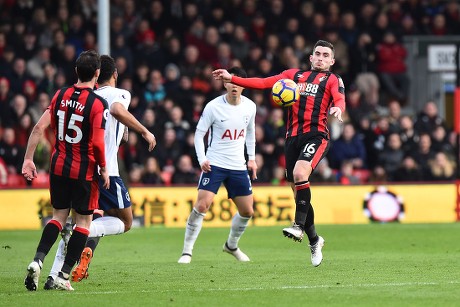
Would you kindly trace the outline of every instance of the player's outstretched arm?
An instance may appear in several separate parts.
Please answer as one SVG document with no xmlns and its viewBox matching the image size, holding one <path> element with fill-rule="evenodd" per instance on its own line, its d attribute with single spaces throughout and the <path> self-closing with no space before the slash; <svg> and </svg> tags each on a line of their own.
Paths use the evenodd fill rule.
<svg viewBox="0 0 460 307">
<path fill-rule="evenodd" d="M 232 75 L 225 69 L 217 69 L 212 72 L 213 77 L 217 80 L 221 80 L 225 82 L 231 82 L 232 78 Z"/>
<path fill-rule="evenodd" d="M 31 134 L 29 137 L 25 155 L 23 164 L 22 169 L 22 173 L 25 178 L 30 181 L 37 177 L 37 173 L 35 163 L 34 165 L 33 159 L 34 153 L 38 144 L 44 133 L 44 132 L 51 122 L 51 116 L 48 108 L 42 115 L 36 125 L 35 125 Z"/>
<path fill-rule="evenodd" d="M 155 148 L 156 144 L 156 140 L 154 135 L 134 117 L 130 112 L 126 110 L 124 106 L 120 103 L 115 102 L 111 105 L 110 110 L 111 115 L 115 117 L 119 121 L 125 125 L 129 128 L 141 134 L 142 136 L 147 142 L 149 146 L 148 150 L 151 151 Z"/>
</svg>

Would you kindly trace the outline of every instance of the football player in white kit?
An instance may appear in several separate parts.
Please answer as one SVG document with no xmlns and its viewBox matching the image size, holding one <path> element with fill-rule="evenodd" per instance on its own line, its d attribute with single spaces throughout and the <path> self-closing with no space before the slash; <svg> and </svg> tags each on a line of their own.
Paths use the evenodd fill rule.
<svg viewBox="0 0 460 307">
<path fill-rule="evenodd" d="M 115 87 L 118 75 L 114 59 L 107 55 L 101 55 L 101 72 L 98 80 L 99 88 L 94 91 L 108 102 L 110 113 L 106 122 L 105 139 L 105 151 L 108 171 L 110 178 L 110 189 L 103 189 L 100 182 L 99 208 L 104 211 L 104 216 L 93 220 L 91 224 L 89 237 L 78 264 L 72 271 L 72 280 L 78 282 L 88 276 L 88 266 L 92 258 L 93 252 L 101 236 L 121 234 L 130 230 L 133 218 L 129 194 L 119 174 L 117 155 L 125 130 L 125 126 L 141 134 L 148 144 L 148 150 L 152 151 L 156 145 L 156 141 L 154 135 L 133 116 L 128 110 L 131 99 L 131 95 L 129 91 Z M 57 275 L 56 268 L 62 266 L 61 260 L 65 259 L 65 243 L 61 239 L 56 255 L 54 263 L 45 285 L 46 290 L 53 289 L 53 281 Z"/>
<path fill-rule="evenodd" d="M 238 242 L 245 230 L 249 221 L 253 215 L 253 200 L 251 179 L 257 179 L 257 165 L 255 161 L 255 124 L 256 106 L 254 102 L 241 94 L 244 88 L 230 83 L 224 82 L 227 93 L 214 99 L 207 104 L 197 125 L 194 144 L 197 156 L 202 172 L 198 185 L 198 193 L 197 200 L 187 220 L 183 251 L 178 263 L 187 264 L 191 262 L 193 248 L 202 227 L 203 220 L 212 203 L 215 196 L 222 183 L 226 186 L 229 198 L 236 204 L 238 211 L 233 217 L 229 236 L 223 247 L 223 251 L 232 255 L 239 261 L 250 261 L 249 257 L 239 249 Z M 242 77 L 247 77 L 243 69 L 235 67 L 228 70 L 231 74 Z M 209 130 L 207 153 L 205 153 L 204 137 Z M 246 166 L 245 153 L 245 144 L 247 149 L 248 160 Z"/>
</svg>

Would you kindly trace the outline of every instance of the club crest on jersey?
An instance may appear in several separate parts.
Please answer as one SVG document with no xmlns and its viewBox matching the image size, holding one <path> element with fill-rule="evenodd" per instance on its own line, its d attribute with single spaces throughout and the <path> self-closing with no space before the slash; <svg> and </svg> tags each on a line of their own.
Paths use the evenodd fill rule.
<svg viewBox="0 0 460 307">
<path fill-rule="evenodd" d="M 244 116 L 243 119 L 245 125 L 246 123 L 246 126 L 249 122 L 249 116 Z"/>
<path fill-rule="evenodd" d="M 210 181 L 210 179 L 208 178 L 203 178 L 202 183 L 203 186 L 206 186 Z"/>
<path fill-rule="evenodd" d="M 324 76 L 320 78 L 319 77 L 319 82 L 321 82 L 327 79 L 329 77 L 326 75 Z"/>
</svg>

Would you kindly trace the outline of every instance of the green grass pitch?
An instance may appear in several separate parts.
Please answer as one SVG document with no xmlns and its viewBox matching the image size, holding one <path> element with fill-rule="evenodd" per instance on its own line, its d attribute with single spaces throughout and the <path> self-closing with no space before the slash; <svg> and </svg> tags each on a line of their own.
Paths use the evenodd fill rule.
<svg viewBox="0 0 460 307">
<path fill-rule="evenodd" d="M 144 229 L 134 229 L 123 235 L 102 238 L 92 261 L 89 279 L 73 284 L 75 292 L 43 291 L 43 285 L 50 268 L 57 244 L 53 248 L 45 261 L 38 291 L 28 293 L 23 284 L 27 266 L 33 256 L 41 233 L 37 231 L 0 231 L 0 306 L 224 306 L 460 306 L 460 246 L 458 238 L 460 224 L 428 224 L 424 225 L 394 224 L 374 224 L 369 225 L 318 225 L 317 230 L 326 240 L 323 263 L 317 268 L 311 267 L 307 242 L 296 243 L 282 236 L 281 227 L 249 227 L 240 242 L 240 247 L 252 260 L 248 263 L 239 263 L 232 256 L 222 252 L 222 246 L 228 236 L 228 228 L 203 228 L 196 244 L 192 263 L 188 265 L 176 264 L 182 249 L 184 229 L 155 227 Z"/>
</svg>

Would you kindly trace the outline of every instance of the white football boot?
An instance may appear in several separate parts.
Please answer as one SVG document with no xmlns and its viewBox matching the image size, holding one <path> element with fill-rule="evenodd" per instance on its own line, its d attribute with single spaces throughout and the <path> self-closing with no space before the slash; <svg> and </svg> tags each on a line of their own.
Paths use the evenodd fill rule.
<svg viewBox="0 0 460 307">
<path fill-rule="evenodd" d="M 294 222 L 293 221 L 293 225 L 290 227 L 284 228 L 283 231 L 284 236 L 291 238 L 295 241 L 301 242 L 303 238 L 304 234 L 304 232 L 302 228 Z"/>
<path fill-rule="evenodd" d="M 325 243 L 325 240 L 320 236 L 318 236 L 318 240 L 316 244 L 312 245 L 309 245 L 311 252 L 311 262 L 314 267 L 316 267 L 320 265 L 322 261 L 323 257 L 322 253 L 322 249 Z"/>
<path fill-rule="evenodd" d="M 234 249 L 230 249 L 227 244 L 227 242 L 226 242 L 223 247 L 223 251 L 232 255 L 239 261 L 244 262 L 249 262 L 250 260 L 250 258 L 238 248 Z"/>
<path fill-rule="evenodd" d="M 24 283 L 27 290 L 31 291 L 35 291 L 37 290 L 39 278 L 41 270 L 40 265 L 36 261 L 32 261 L 29 265 L 27 269 L 28 272 L 26 277 L 25 278 Z"/>
</svg>

